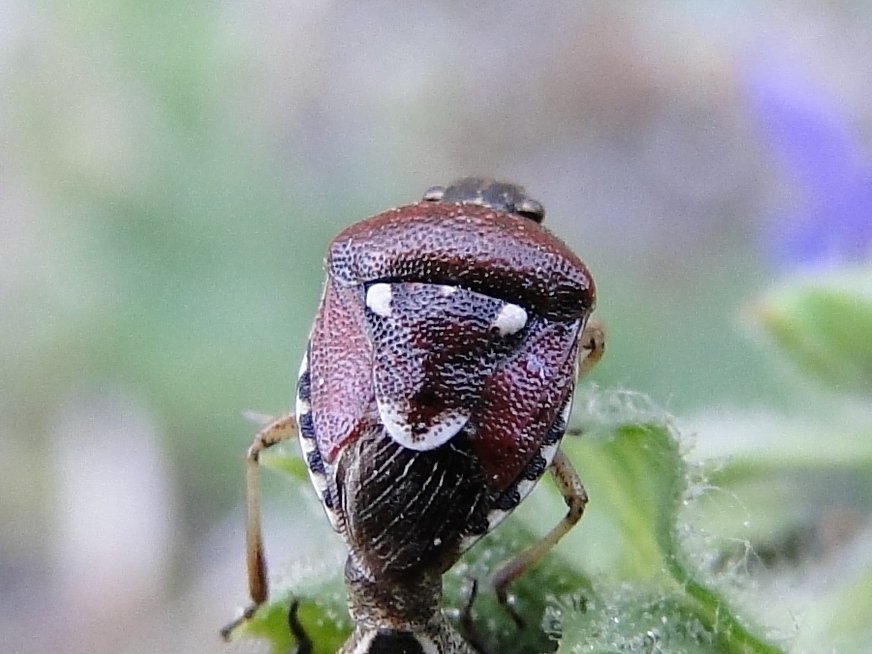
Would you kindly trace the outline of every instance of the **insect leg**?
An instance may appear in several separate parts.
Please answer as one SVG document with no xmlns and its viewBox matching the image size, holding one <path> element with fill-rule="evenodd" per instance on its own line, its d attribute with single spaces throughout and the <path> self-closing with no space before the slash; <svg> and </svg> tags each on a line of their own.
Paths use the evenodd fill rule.
<svg viewBox="0 0 872 654">
<path fill-rule="evenodd" d="M 576 373 L 576 381 L 585 377 L 600 360 L 604 354 L 606 337 L 605 331 L 601 323 L 594 319 L 590 319 L 579 337 L 579 343 Z M 565 435 L 576 437 L 582 435 L 582 430 L 577 427 L 567 427 Z"/>
<path fill-rule="evenodd" d="M 478 596 L 478 579 L 471 578 L 469 582 L 468 590 L 464 593 L 465 597 L 463 608 L 461 610 L 459 621 L 459 631 L 462 637 L 477 654 L 487 654 L 484 646 L 475 626 L 472 615 L 472 608 Z"/>
<path fill-rule="evenodd" d="M 252 603 L 245 609 L 242 616 L 221 630 L 221 634 L 226 640 L 236 627 L 250 618 L 261 604 L 268 599 L 268 585 L 261 524 L 260 489 L 258 473 L 260 455 L 262 451 L 278 443 L 291 439 L 297 435 L 297 424 L 293 415 L 288 414 L 266 423 L 257 433 L 247 451 L 246 460 L 246 552 L 249 592 Z"/>
<path fill-rule="evenodd" d="M 494 575 L 493 583 L 499 602 L 509 610 L 516 622 L 521 623 L 520 617 L 507 604 L 507 586 L 526 570 L 537 563 L 580 520 L 588 500 L 586 491 L 577 473 L 568 458 L 558 449 L 549 470 L 568 507 L 568 511 L 564 518 L 539 542 L 502 565 Z"/>
<path fill-rule="evenodd" d="M 291 604 L 288 617 L 289 628 L 297 644 L 297 648 L 294 654 L 311 654 L 313 648 L 313 644 L 311 639 L 298 619 L 299 600 L 294 599 Z"/>
<path fill-rule="evenodd" d="M 579 346 L 577 379 L 580 379 L 587 375 L 592 368 L 597 364 L 604 354 L 606 337 L 605 331 L 601 323 L 594 319 L 588 321 L 579 339 Z"/>
</svg>

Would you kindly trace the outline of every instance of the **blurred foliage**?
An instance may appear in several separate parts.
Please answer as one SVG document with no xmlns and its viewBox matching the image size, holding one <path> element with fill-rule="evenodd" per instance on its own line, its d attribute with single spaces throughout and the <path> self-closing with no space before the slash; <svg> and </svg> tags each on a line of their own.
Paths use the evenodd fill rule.
<svg viewBox="0 0 872 654">
<path fill-rule="evenodd" d="M 742 444 L 709 477 L 718 492 L 707 498 L 709 526 L 716 532 L 746 533 L 749 540 L 740 550 L 722 542 L 719 556 L 711 561 L 714 568 L 729 569 L 737 564 L 749 573 L 757 586 L 746 589 L 758 608 L 760 617 L 791 632 L 794 651 L 865 652 L 872 646 L 872 546 L 872 357 L 872 269 L 867 266 L 825 271 L 788 278 L 755 305 L 752 316 L 757 322 L 757 331 L 785 363 L 785 376 L 800 373 L 793 388 L 804 408 L 798 415 L 770 415 L 748 429 Z M 732 517 L 724 506 L 732 506 Z"/>
<path fill-rule="evenodd" d="M 861 268 L 819 278 L 789 282 L 774 292 L 760 305 L 757 317 L 766 334 L 778 347 L 803 373 L 840 393 L 868 400 L 872 395 L 872 292 L 872 269 Z"/>
</svg>

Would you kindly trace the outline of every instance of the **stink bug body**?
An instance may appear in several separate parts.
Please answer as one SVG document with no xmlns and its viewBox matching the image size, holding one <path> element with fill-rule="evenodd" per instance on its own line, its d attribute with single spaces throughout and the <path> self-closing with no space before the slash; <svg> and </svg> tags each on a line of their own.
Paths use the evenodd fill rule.
<svg viewBox="0 0 872 654">
<path fill-rule="evenodd" d="M 551 471 L 569 506 L 569 513 L 544 540 L 498 570 L 493 584 L 504 602 L 508 583 L 542 556 L 577 522 L 586 502 L 585 492 L 569 461 L 557 450 L 568 422 L 576 376 L 597 361 L 603 350 L 602 331 L 586 324 L 595 302 L 594 282 L 582 261 L 540 224 L 545 211 L 518 186 L 469 177 L 450 186 L 429 189 L 422 202 L 386 212 L 346 228 L 328 247 L 326 286 L 300 370 L 295 414 L 261 431 L 249 452 L 249 566 L 251 591 L 255 606 L 267 598 L 257 504 L 256 463 L 260 450 L 298 431 L 310 477 L 331 523 L 350 548 L 345 580 L 355 632 L 341 652 L 360 654 L 382 652 L 464 653 L 473 651 L 441 616 L 441 574 L 520 503 L 547 469 Z"/>
</svg>

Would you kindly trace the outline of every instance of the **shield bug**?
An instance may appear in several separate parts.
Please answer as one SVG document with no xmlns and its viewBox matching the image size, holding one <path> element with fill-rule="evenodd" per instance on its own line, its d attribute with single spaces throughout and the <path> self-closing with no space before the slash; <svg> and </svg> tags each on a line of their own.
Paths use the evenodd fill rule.
<svg viewBox="0 0 872 654">
<path fill-rule="evenodd" d="M 350 226 L 331 241 L 326 260 L 327 280 L 299 373 L 295 414 L 275 421 L 259 432 L 247 455 L 249 585 L 253 604 L 242 619 L 267 599 L 266 572 L 260 533 L 257 467 L 259 452 L 276 442 L 298 435 L 311 480 L 332 526 L 343 538 L 349 550 L 345 574 L 348 604 L 356 628 L 341 652 L 357 654 L 384 652 L 463 654 L 474 651 L 441 615 L 441 577 L 465 551 L 513 511 L 548 469 L 567 502 L 568 514 L 542 541 L 500 567 L 492 580 L 498 597 L 506 605 L 508 584 L 536 562 L 580 519 L 588 497 L 574 469 L 558 448 L 567 426 L 576 379 L 600 358 L 604 345 L 601 329 L 587 322 L 595 303 L 594 282 L 585 264 L 562 242 L 541 225 L 545 209 L 516 185 L 467 177 L 447 187 L 432 187 L 419 203 L 394 209 Z M 301 630 L 292 611 L 291 629 Z"/>
</svg>

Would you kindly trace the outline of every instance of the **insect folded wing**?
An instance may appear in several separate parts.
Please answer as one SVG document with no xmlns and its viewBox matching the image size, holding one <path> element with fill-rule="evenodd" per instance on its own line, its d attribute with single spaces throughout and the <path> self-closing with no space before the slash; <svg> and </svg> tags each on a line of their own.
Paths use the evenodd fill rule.
<svg viewBox="0 0 872 654">
<path fill-rule="evenodd" d="M 369 363 L 371 356 L 371 346 L 364 332 L 365 326 L 358 289 L 329 281 L 325 289 L 324 297 L 311 334 L 308 355 L 301 370 L 301 382 L 299 386 L 297 419 L 301 422 L 302 437 L 311 436 L 312 446 L 317 448 L 328 462 L 332 463 L 340 450 L 366 430 L 372 417 L 376 414 Z M 310 412 L 301 415 L 300 409 L 307 406 Z"/>
<path fill-rule="evenodd" d="M 566 425 L 558 416 L 571 400 L 574 382 L 577 337 L 581 326 L 580 321 L 565 323 L 540 320 L 530 326 L 522 348 L 515 351 L 488 380 L 483 392 L 477 417 L 480 425 L 472 444 L 477 456 L 485 468 L 492 490 L 504 490 L 516 480 L 533 457 L 538 453 L 544 456 L 548 465 L 556 450 L 556 440 L 553 446 L 542 449 L 549 432 L 559 426 L 559 433 L 551 434 L 559 440 Z"/>
</svg>

